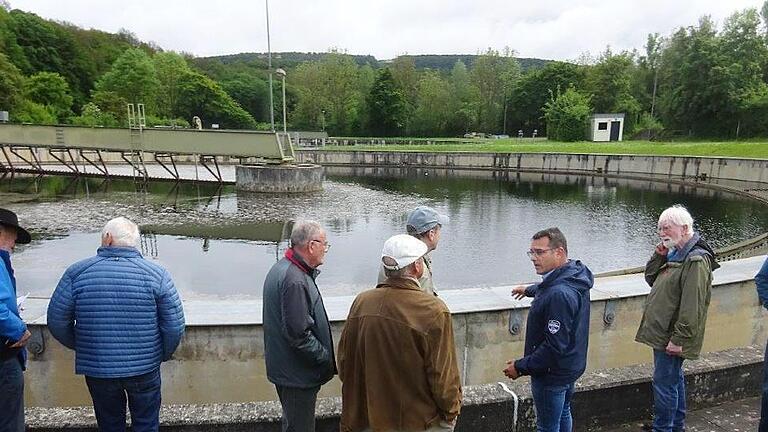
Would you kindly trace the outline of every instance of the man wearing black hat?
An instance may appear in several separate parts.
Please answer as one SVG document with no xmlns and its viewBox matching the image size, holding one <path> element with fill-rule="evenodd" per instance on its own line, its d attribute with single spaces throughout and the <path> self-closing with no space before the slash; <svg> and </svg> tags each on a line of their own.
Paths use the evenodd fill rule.
<svg viewBox="0 0 768 432">
<path fill-rule="evenodd" d="M 26 362 L 26 351 L 25 346 L 31 335 L 20 316 L 17 303 L 16 281 L 10 259 L 10 254 L 17 243 L 24 244 L 31 242 L 31 236 L 25 229 L 19 226 L 17 217 L 14 212 L 4 209 L 0 209 L 0 257 L 3 261 L 0 270 L 0 431 L 19 432 L 24 432 L 23 377 L 23 372 Z"/>
</svg>

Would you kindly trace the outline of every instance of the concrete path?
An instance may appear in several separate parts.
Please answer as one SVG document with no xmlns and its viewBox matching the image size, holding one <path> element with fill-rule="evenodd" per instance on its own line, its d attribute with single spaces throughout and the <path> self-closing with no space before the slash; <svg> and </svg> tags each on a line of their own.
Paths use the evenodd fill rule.
<svg viewBox="0 0 768 432">
<path fill-rule="evenodd" d="M 686 432 L 738 432 L 757 431 L 760 415 L 760 397 L 725 403 L 718 406 L 693 411 L 688 413 L 687 419 Z M 626 432 L 642 430 L 642 423 L 635 422 L 618 427 L 609 429 L 593 429 L 594 432 Z"/>
</svg>

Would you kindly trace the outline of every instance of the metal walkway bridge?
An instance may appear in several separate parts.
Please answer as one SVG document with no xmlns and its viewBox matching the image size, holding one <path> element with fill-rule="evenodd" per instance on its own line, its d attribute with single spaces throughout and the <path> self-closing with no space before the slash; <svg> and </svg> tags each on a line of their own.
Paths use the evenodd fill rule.
<svg viewBox="0 0 768 432">
<path fill-rule="evenodd" d="M 108 177 L 115 176 L 108 169 L 109 162 L 125 163 L 133 168 L 133 178 L 149 179 L 144 159 L 151 158 L 176 180 L 181 180 L 176 164 L 180 157 L 193 157 L 220 182 L 224 181 L 216 158 L 224 156 L 237 159 L 241 162 L 253 159 L 267 163 L 289 163 L 294 161 L 294 154 L 289 135 L 284 133 L 249 131 L 145 128 L 141 125 L 134 125 L 126 129 L 93 127 L 22 125 L 14 124 L 0 124 L 0 170 L 14 172 L 51 173 L 43 166 L 50 161 L 63 165 L 71 176 L 88 174 L 76 162 L 86 163 L 95 168 L 98 174 Z"/>
</svg>

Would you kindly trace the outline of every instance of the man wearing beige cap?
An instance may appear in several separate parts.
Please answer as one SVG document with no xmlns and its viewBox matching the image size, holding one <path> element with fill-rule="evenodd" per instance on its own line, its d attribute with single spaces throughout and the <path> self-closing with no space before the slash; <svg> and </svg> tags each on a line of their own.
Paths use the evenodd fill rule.
<svg viewBox="0 0 768 432">
<path fill-rule="evenodd" d="M 427 253 L 423 256 L 424 266 L 424 270 L 422 275 L 419 279 L 421 290 L 431 295 L 437 295 L 432 276 L 432 265 L 431 252 L 437 248 L 440 240 L 442 226 L 448 223 L 449 217 L 439 213 L 433 208 L 426 206 L 419 206 L 411 211 L 408 215 L 406 226 L 406 230 L 408 234 L 422 241 L 427 247 Z M 386 276 L 383 265 L 379 272 L 378 283 L 381 284 L 386 280 Z"/>
<path fill-rule="evenodd" d="M 341 432 L 382 431 L 449 431 L 453 429 L 460 410 L 462 391 L 458 370 L 450 311 L 438 297 L 421 293 L 419 281 L 425 270 L 424 256 L 428 251 L 427 244 L 410 235 L 402 234 L 391 237 L 385 242 L 382 253 L 382 261 L 387 278 L 374 289 L 359 294 L 353 303 L 338 345 L 338 361 L 339 375 L 342 382 L 342 412 L 340 428 Z"/>
</svg>

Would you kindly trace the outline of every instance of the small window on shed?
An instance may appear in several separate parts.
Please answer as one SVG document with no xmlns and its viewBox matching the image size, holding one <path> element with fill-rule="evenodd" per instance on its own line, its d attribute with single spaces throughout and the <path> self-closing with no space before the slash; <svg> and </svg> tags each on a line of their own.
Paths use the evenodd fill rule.
<svg viewBox="0 0 768 432">
<path fill-rule="evenodd" d="M 599 122 L 598 125 L 598 130 L 607 130 L 608 126 L 608 123 L 606 122 Z"/>
</svg>

